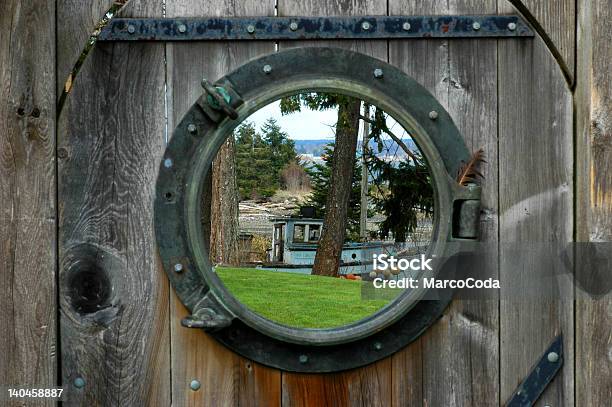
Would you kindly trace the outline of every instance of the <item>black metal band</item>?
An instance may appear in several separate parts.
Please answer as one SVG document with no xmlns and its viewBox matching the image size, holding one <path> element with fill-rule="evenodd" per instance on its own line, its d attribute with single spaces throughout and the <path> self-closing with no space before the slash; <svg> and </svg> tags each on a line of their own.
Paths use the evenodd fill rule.
<svg viewBox="0 0 612 407">
<path fill-rule="evenodd" d="M 347 39 L 391 39 L 414 38 L 499 38 L 534 37 L 534 32 L 522 17 L 515 15 L 487 15 L 465 16 L 364 16 L 342 17 L 301 17 L 187 18 L 128 19 L 118 18 L 112 20 L 99 34 L 98 41 L 194 41 L 271 40 Z"/>
<path fill-rule="evenodd" d="M 559 335 L 553 342 L 539 360 L 530 373 L 516 390 L 512 397 L 506 405 L 506 407 L 532 407 L 557 374 L 563 365 L 563 336 Z"/>
</svg>

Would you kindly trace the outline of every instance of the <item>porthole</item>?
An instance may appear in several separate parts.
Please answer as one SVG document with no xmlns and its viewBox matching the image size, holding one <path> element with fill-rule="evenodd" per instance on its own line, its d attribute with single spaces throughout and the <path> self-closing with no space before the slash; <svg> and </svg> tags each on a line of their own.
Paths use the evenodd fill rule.
<svg viewBox="0 0 612 407">
<path fill-rule="evenodd" d="M 204 81 L 204 92 L 177 126 L 160 165 L 155 206 L 156 237 L 164 267 L 176 292 L 191 314 L 183 320 L 183 326 L 204 329 L 226 346 L 252 360 L 289 371 L 324 372 L 353 368 L 376 361 L 395 352 L 416 338 L 439 317 L 452 298 L 449 292 L 426 293 L 425 289 L 406 290 L 370 315 L 332 327 L 291 326 L 255 311 L 236 297 L 211 260 L 206 234 L 201 222 L 206 179 L 217 153 L 229 137 L 233 137 L 241 123 L 264 106 L 294 95 L 313 94 L 343 95 L 372 106 L 387 114 L 407 132 L 423 156 L 431 180 L 434 211 L 426 256 L 433 259 L 434 270 L 441 270 L 443 259 L 450 257 L 460 244 L 477 239 L 480 189 L 474 185 L 461 185 L 454 179 L 460 167 L 470 156 L 461 136 L 445 109 L 418 83 L 391 65 L 358 53 L 333 48 L 298 48 L 269 55 L 250 62 L 212 84 Z M 270 236 L 306 250 L 322 239 L 320 220 L 303 216 L 290 233 L 281 227 L 291 222 L 276 219 L 270 222 Z M 356 265 L 355 247 L 347 256 L 346 266 Z M 282 254 L 270 246 L 270 256 Z"/>
</svg>

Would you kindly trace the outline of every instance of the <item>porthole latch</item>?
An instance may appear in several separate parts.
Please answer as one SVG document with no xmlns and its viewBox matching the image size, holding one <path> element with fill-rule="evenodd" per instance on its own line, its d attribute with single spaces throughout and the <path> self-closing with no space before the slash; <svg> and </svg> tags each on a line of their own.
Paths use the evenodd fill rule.
<svg viewBox="0 0 612 407">
<path fill-rule="evenodd" d="M 453 238 L 464 239 L 479 239 L 479 230 L 481 206 L 481 187 L 475 184 L 470 184 L 463 188 L 462 186 L 460 196 L 454 201 L 453 210 L 453 221 L 452 234 Z"/>
</svg>

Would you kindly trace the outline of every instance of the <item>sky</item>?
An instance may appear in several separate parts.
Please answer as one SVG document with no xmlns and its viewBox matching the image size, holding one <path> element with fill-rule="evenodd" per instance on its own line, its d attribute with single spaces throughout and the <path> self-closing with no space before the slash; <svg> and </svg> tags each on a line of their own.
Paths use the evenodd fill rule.
<svg viewBox="0 0 612 407">
<path fill-rule="evenodd" d="M 286 115 L 282 115 L 280 109 L 280 100 L 269 104 L 254 113 L 245 120 L 253 123 L 258 131 L 264 123 L 271 117 L 275 118 L 281 129 L 289 135 L 289 138 L 296 140 L 318 140 L 327 139 L 332 140 L 335 138 L 333 128 L 337 119 L 337 109 L 332 109 L 321 111 L 311 110 L 303 106 L 301 112 L 296 112 Z M 399 138 L 410 138 L 405 130 L 392 117 L 387 116 L 387 125 Z M 359 139 L 362 138 L 362 129 L 360 129 Z"/>
<path fill-rule="evenodd" d="M 303 107 L 302 111 L 282 116 L 280 110 L 280 101 L 276 101 L 259 110 L 245 120 L 255 123 L 256 129 L 260 129 L 268 118 L 273 117 L 277 120 L 277 124 L 287 133 L 291 139 L 300 140 L 334 139 L 333 126 L 337 119 L 337 110 L 315 111 Z"/>
</svg>

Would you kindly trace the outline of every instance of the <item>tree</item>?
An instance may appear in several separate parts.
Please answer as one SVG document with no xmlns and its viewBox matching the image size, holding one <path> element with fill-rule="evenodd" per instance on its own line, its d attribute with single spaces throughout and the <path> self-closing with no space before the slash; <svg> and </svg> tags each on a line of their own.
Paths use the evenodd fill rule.
<svg viewBox="0 0 612 407">
<path fill-rule="evenodd" d="M 309 175 L 307 171 L 301 163 L 297 160 L 286 165 L 282 170 L 280 174 L 281 185 L 285 190 L 297 192 L 309 190 L 311 187 L 311 183 Z"/>
<path fill-rule="evenodd" d="M 247 122 L 241 125 L 237 130 L 235 135 L 236 141 L 236 173 L 238 189 L 242 199 L 265 197 L 272 196 L 278 188 L 278 184 L 269 149 L 267 144 L 260 134 L 257 133 L 252 123 Z"/>
<path fill-rule="evenodd" d="M 269 118 L 264 124 L 261 129 L 262 134 L 269 151 L 272 168 L 277 179 L 277 181 L 280 181 L 280 174 L 283 168 L 292 163 L 297 162 L 297 154 L 295 148 L 295 143 L 293 140 L 289 139 L 287 133 L 284 133 L 274 118 Z"/>
<path fill-rule="evenodd" d="M 317 275 L 338 276 L 338 272 L 346 233 L 347 215 L 352 186 L 352 178 L 355 161 L 361 104 L 360 100 L 348 97 L 338 97 L 338 118 L 336 126 L 336 141 L 332 159 L 330 183 L 333 187 L 328 194 L 324 219 L 319 246 L 315 258 L 312 274 Z"/>
<path fill-rule="evenodd" d="M 239 265 L 238 252 L 238 192 L 236 182 L 236 169 L 234 157 L 234 139 L 229 136 L 217 154 L 212 166 L 212 176 L 210 214 L 211 223 L 210 234 L 210 260 L 216 264 Z"/>
<path fill-rule="evenodd" d="M 270 118 L 261 128 L 261 134 L 257 132 L 253 124 L 248 122 L 242 124 L 235 132 L 236 148 L 237 181 L 240 194 L 243 199 L 254 198 L 266 198 L 271 196 L 281 187 L 281 176 L 284 168 L 293 163 L 297 163 L 297 155 L 294 141 L 289 139 L 287 134 L 281 130 L 274 119 Z"/>
<path fill-rule="evenodd" d="M 344 242 L 346 234 L 347 216 L 352 187 L 352 180 L 358 136 L 361 101 L 353 97 L 337 94 L 321 92 L 299 94 L 281 99 L 281 110 L 284 114 L 300 111 L 302 106 L 315 110 L 324 110 L 337 108 L 337 119 L 335 128 L 336 138 L 331 168 L 330 179 L 331 188 L 326 198 L 325 212 L 319 245 L 315 258 L 312 274 L 316 275 L 337 276 Z"/>
<path fill-rule="evenodd" d="M 367 166 L 374 177 L 374 183 L 380 192 L 372 197 L 377 210 L 385 215 L 385 220 L 379 225 L 381 238 L 387 238 L 392 232 L 395 242 L 405 242 L 408 233 L 412 232 L 417 228 L 418 214 L 432 215 L 434 206 L 434 195 L 431 177 L 425 160 L 419 151 L 409 149 L 404 142 L 387 127 L 386 115 L 381 109 L 375 108 L 374 119 L 362 116 L 362 120 L 366 121 L 373 127 L 369 137 L 378 145 L 379 153 L 383 150 L 383 134 L 392 139 L 404 152 L 408 159 L 402 161 L 397 165 L 378 158 L 376 154 L 371 152 L 367 154 Z"/>
<path fill-rule="evenodd" d="M 328 194 L 331 188 L 331 176 L 334 148 L 335 143 L 329 143 L 325 148 L 322 157 L 324 163 L 315 163 L 305 169 L 311 179 L 312 191 L 308 199 L 304 203 L 301 207 L 313 207 L 315 211 L 315 217 L 320 218 L 325 217 Z M 346 240 L 357 240 L 359 237 L 359 220 L 361 208 L 360 189 L 361 169 L 356 161 L 353 168 L 351 187 L 351 191 L 347 213 Z"/>
</svg>

